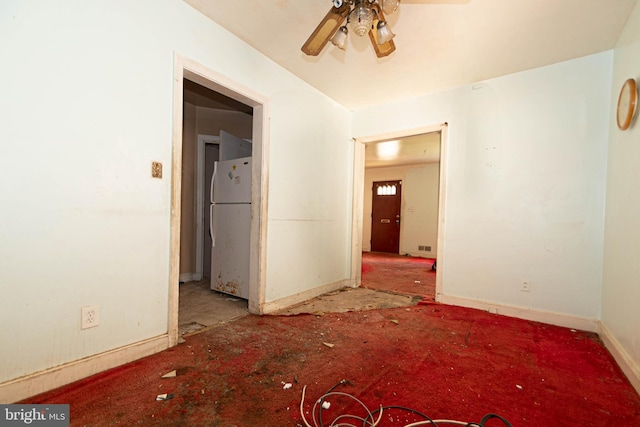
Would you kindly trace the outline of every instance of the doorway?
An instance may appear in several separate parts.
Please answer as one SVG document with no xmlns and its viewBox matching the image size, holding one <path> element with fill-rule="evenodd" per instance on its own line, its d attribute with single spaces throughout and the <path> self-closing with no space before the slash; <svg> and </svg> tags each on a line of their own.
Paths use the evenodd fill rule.
<svg viewBox="0 0 640 427">
<path fill-rule="evenodd" d="M 223 230 L 241 228 L 242 234 L 228 234 L 226 242 L 224 251 L 212 252 L 214 231 L 211 224 L 212 198 L 211 185 L 216 163 L 222 159 L 224 151 L 229 158 L 237 158 L 236 154 L 251 157 L 251 144 L 221 129 L 232 129 L 247 138 L 251 138 L 253 109 L 217 92 L 185 79 L 183 86 L 183 119 L 180 270 L 178 324 L 180 337 L 185 336 L 248 314 L 248 280 L 249 254 L 246 250 L 239 256 L 222 258 L 231 248 L 240 245 L 249 249 L 250 204 L 243 205 L 245 214 L 243 220 L 237 217 L 230 218 Z M 233 271 L 242 274 L 242 295 L 229 295 L 213 289 L 212 267 L 214 260 L 222 271 Z M 247 203 L 250 199 L 251 185 L 250 179 L 242 182 L 247 190 Z M 202 135 L 203 130 L 217 132 L 218 135 Z M 246 177 L 251 175 L 245 167 Z"/>
<path fill-rule="evenodd" d="M 174 77 L 173 146 L 171 176 L 172 197 L 171 202 L 171 239 L 170 252 L 168 314 L 169 325 L 168 330 L 169 346 L 177 345 L 179 338 L 179 321 L 181 269 L 191 271 L 199 270 L 204 277 L 204 252 L 200 260 L 200 269 L 194 266 L 197 258 L 184 249 L 184 242 L 190 239 L 195 243 L 187 246 L 195 251 L 197 238 L 195 228 L 183 226 L 190 221 L 194 222 L 203 206 L 196 206 L 195 199 L 187 200 L 183 186 L 195 187 L 191 193 L 195 194 L 196 168 L 195 153 L 191 161 L 187 156 L 190 147 L 196 152 L 197 131 L 184 125 L 189 120 L 201 124 L 200 116 L 190 117 L 191 111 L 187 111 L 184 101 L 190 88 L 196 86 L 215 94 L 214 100 L 210 99 L 197 89 L 194 97 L 204 103 L 213 102 L 227 104 L 226 110 L 234 112 L 250 110 L 251 133 L 248 137 L 252 140 L 251 203 L 249 270 L 248 312 L 262 314 L 264 303 L 264 291 L 265 275 L 263 266 L 266 258 L 266 204 L 261 201 L 266 199 L 266 185 L 268 172 L 262 163 L 268 149 L 267 114 L 267 102 L 266 98 L 202 65 L 176 53 L 174 60 Z M 185 267 L 187 257 L 191 258 L 192 265 Z M 205 244 L 201 246 L 203 253 Z M 198 278 L 197 272 L 193 277 Z"/>
<path fill-rule="evenodd" d="M 444 226 L 443 221 L 445 208 L 446 180 L 447 124 L 437 125 L 386 134 L 355 138 L 354 175 L 353 234 L 352 259 L 352 286 L 362 286 L 363 254 L 378 249 L 369 230 L 373 231 L 373 207 L 372 182 L 381 182 L 402 181 L 402 208 L 398 218 L 401 232 L 399 256 L 407 255 L 430 259 L 429 268 L 437 260 L 438 267 L 433 266 L 435 297 L 436 301 L 442 293 L 442 270 L 444 251 Z M 436 183 L 435 188 L 430 189 L 408 184 L 407 175 L 411 173 L 415 175 L 420 163 L 434 163 L 423 158 L 430 151 L 424 147 L 412 151 L 410 147 L 403 147 L 404 140 L 428 135 L 436 139 L 433 145 L 437 150 L 437 162 L 424 169 L 430 169 L 429 175 Z M 416 206 L 415 201 L 422 203 L 426 198 L 433 201 L 430 206 Z M 385 219 L 392 223 L 395 218 L 378 218 L 378 223 Z M 405 202 L 405 193 L 411 195 L 412 200 Z M 378 156 L 372 156 L 373 149 L 378 152 Z M 370 168 L 376 168 L 376 173 L 370 173 Z M 368 171 L 365 178 L 365 164 Z M 426 222 L 431 229 L 425 229 Z"/>
</svg>

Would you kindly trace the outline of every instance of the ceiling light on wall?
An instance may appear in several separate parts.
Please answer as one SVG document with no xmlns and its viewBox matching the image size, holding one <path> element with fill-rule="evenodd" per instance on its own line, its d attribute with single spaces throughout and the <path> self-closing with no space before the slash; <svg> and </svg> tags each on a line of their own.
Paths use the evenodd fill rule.
<svg viewBox="0 0 640 427">
<path fill-rule="evenodd" d="M 384 57 L 396 50 L 392 38 L 396 35 L 391 31 L 383 13 L 394 13 L 398 8 L 401 0 L 333 0 L 333 6 L 311 35 L 301 49 L 306 55 L 317 56 L 329 40 L 336 46 L 344 50 L 346 47 L 349 30 L 360 36 L 368 34 L 377 57 Z"/>
</svg>

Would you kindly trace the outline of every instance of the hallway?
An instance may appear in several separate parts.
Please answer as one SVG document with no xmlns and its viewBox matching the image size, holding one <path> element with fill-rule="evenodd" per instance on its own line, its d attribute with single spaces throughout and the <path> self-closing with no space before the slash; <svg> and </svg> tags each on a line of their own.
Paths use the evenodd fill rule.
<svg viewBox="0 0 640 427">
<path fill-rule="evenodd" d="M 434 301 L 435 297 L 436 271 L 432 269 L 435 259 L 406 256 L 394 254 L 374 252 L 363 252 L 362 259 L 362 287 L 375 290 L 390 292 L 403 295 L 420 296 L 427 300 Z"/>
</svg>

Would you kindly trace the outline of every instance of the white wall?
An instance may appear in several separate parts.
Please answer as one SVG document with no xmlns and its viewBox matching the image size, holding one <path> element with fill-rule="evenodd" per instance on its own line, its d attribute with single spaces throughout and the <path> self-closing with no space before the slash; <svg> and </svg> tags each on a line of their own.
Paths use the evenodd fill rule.
<svg viewBox="0 0 640 427">
<path fill-rule="evenodd" d="M 640 200 L 638 186 L 640 182 L 640 127 L 637 117 L 628 131 L 620 131 L 615 123 L 615 107 L 610 113 L 611 128 L 609 138 L 605 236 L 603 293 L 602 298 L 602 322 L 619 346 L 627 361 L 634 371 L 636 388 L 640 391 L 640 311 L 638 307 L 640 300 L 640 267 L 638 243 L 640 239 Z M 613 75 L 613 90 L 610 101 L 615 106 L 620 88 L 626 79 L 633 78 L 640 83 L 640 2 L 635 8 L 615 49 Z"/>
<path fill-rule="evenodd" d="M 351 214 L 353 179 L 353 148 L 350 136 L 350 117 L 345 114 L 336 114 L 332 101 L 308 103 L 297 93 L 281 93 L 270 105 L 283 113 L 276 119 L 272 116 L 271 124 L 272 134 L 280 134 L 284 139 L 276 144 L 273 138 L 270 153 L 268 245 L 267 278 L 267 302 L 283 298 L 296 292 L 302 292 L 322 285 L 341 281 L 350 276 L 351 258 Z M 294 118 L 304 116 L 304 121 Z"/>
<path fill-rule="evenodd" d="M 197 114 L 196 125 L 197 134 L 210 135 L 219 136 L 221 130 L 231 133 L 239 138 L 248 139 L 252 139 L 252 116 L 242 112 L 222 110 L 198 106 L 196 109 Z M 197 145 L 197 135 L 194 144 Z"/>
<path fill-rule="evenodd" d="M 400 244 L 399 253 L 422 257 L 436 257 L 437 250 L 438 203 L 439 175 L 439 163 L 418 165 L 377 168 L 365 168 L 364 185 L 362 246 L 364 251 L 371 251 L 371 235 L 372 187 L 374 181 L 397 180 L 402 180 L 402 194 Z M 431 251 L 419 251 L 417 246 L 426 246 L 431 246 Z"/>
<path fill-rule="evenodd" d="M 603 220 L 607 146 L 610 112 L 612 51 L 490 80 L 478 84 L 359 111 L 354 114 L 353 137 L 364 137 L 449 122 L 446 161 L 446 196 L 444 242 L 440 248 L 439 269 L 444 295 L 592 319 L 599 319 L 603 252 Z M 520 291 L 522 280 L 528 280 L 533 287 L 529 293 Z"/>
<path fill-rule="evenodd" d="M 0 199 L 4 201 L 0 214 L 0 343 L 0 383 L 5 381 L 165 334 L 168 327 L 169 254 L 173 84 L 173 60 L 176 52 L 234 80 L 270 100 L 270 168 L 266 298 L 270 300 L 333 281 L 348 279 L 350 263 L 351 176 L 350 113 L 225 31 L 180 0 L 114 0 L 47 2 L 32 0 L 4 0 L 0 6 L 0 81 L 3 89 L 0 98 Z M 80 307 L 96 304 L 101 306 L 101 326 L 80 331 Z M 164 163 L 164 179 L 151 179 L 151 161 Z"/>
</svg>

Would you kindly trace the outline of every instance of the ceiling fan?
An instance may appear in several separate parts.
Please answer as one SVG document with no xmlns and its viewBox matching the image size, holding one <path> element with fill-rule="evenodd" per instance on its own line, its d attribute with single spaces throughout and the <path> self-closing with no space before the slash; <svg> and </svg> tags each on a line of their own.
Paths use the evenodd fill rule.
<svg viewBox="0 0 640 427">
<path fill-rule="evenodd" d="M 345 50 L 348 32 L 352 31 L 359 36 L 364 36 L 367 32 L 377 57 L 384 58 L 396 50 L 393 40 L 394 35 L 389 28 L 383 14 L 390 14 L 396 11 L 400 4 L 400 0 L 333 0 L 333 6 L 310 36 L 301 49 L 306 55 L 316 56 L 321 52 L 329 40 L 340 49 Z"/>
</svg>

